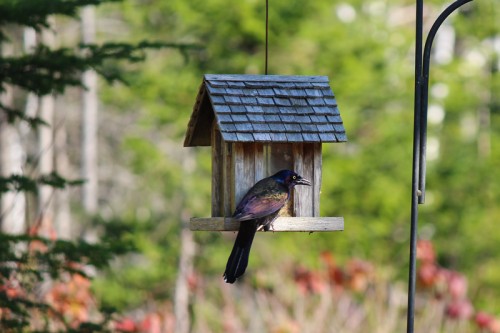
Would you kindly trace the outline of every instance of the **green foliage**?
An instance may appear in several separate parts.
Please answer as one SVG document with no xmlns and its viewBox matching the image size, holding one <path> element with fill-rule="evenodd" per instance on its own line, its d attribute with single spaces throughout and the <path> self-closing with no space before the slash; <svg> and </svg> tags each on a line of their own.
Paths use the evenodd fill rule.
<svg viewBox="0 0 500 333">
<path fill-rule="evenodd" d="M 3 312 L 0 323 L 0 329 L 7 331 L 15 330 L 22 331 L 31 327 L 46 327 L 36 332 L 49 332 L 49 322 L 52 327 L 60 327 L 60 331 L 75 332 L 74 327 L 60 311 L 58 306 L 64 306 L 64 299 L 57 299 L 57 291 L 52 291 L 54 298 L 51 305 L 37 296 L 36 288 L 50 277 L 54 281 L 67 281 L 71 277 L 77 275 L 87 278 L 88 276 L 85 267 L 103 268 L 109 266 L 109 261 L 117 255 L 127 253 L 133 249 L 132 242 L 125 242 L 115 234 L 115 240 L 104 239 L 98 244 L 91 244 L 81 240 L 77 242 L 58 240 L 53 240 L 33 235 L 12 235 L 0 234 L 0 307 Z M 98 323 L 83 322 L 79 324 L 79 330 L 92 328 L 91 332 L 99 332 L 106 331 L 107 324 L 110 319 L 110 314 L 103 313 L 102 322 Z M 44 318 L 46 325 L 36 324 L 35 318 L 39 318 Z M 84 290 L 85 285 L 80 286 Z"/>
<path fill-rule="evenodd" d="M 16 24 L 33 28 L 38 31 L 44 28 L 51 28 L 47 18 L 52 15 L 64 15 L 70 17 L 76 17 L 80 8 L 89 5 L 98 5 L 107 2 L 118 1 L 120 0 L 61 0 L 45 1 L 13 0 L 4 0 L 0 5 L 0 43 L 8 38 L 2 29 L 8 24 Z"/>
<path fill-rule="evenodd" d="M 36 180 L 32 177 L 27 176 L 23 175 L 13 174 L 8 177 L 0 177 L 0 193 L 13 192 L 26 192 L 37 193 L 40 185 L 48 185 L 54 188 L 62 189 L 68 186 L 78 186 L 85 182 L 79 179 L 75 180 L 68 180 L 64 178 L 56 172 L 54 171 L 49 174 L 39 176 Z"/>
<path fill-rule="evenodd" d="M 89 305 L 92 298 L 88 289 L 88 267 L 104 270 L 117 257 L 137 249 L 140 242 L 129 236 L 135 232 L 134 226 L 127 227 L 120 223 L 101 223 L 105 232 L 98 243 L 92 244 L 82 240 L 68 241 L 38 236 L 39 220 L 27 235 L 7 235 L 0 232 L 0 330 L 21 332 L 29 330 L 33 332 L 63 331 L 68 332 L 100 332 L 109 331 L 109 322 L 115 310 L 95 309 L 97 321 L 90 322 L 77 316 L 92 310 Z M 69 87 L 83 87 L 81 76 L 84 71 L 93 69 L 108 82 L 120 81 L 125 82 L 125 68 L 127 64 L 140 62 L 145 59 L 145 49 L 177 48 L 183 54 L 197 45 L 187 43 L 171 43 L 142 41 L 134 45 L 126 43 L 81 44 L 73 48 L 64 47 L 53 49 L 41 44 L 29 54 L 9 57 L 0 57 L 0 92 L 5 92 L 5 85 L 12 85 L 38 95 L 63 92 Z M 48 21 L 49 15 L 63 15 L 75 19 L 81 6 L 100 4 L 107 1 L 93 0 L 19 1 L 5 1 L 0 4 L 0 42 L 6 43 L 10 41 L 5 30 L 6 24 L 15 24 L 33 28 L 37 31 L 50 28 Z M 57 189 L 83 184 L 84 180 L 68 180 L 55 171 L 51 173 L 35 177 L 19 174 L 6 175 L 0 178 L 0 193 L 13 192 L 23 192 L 37 194 L 42 184 Z M 7 117 L 0 117 L 12 124 L 17 120 L 26 121 L 33 130 L 40 125 L 48 125 L 45 121 L 37 117 L 27 116 L 20 110 L 1 104 L 0 109 Z M 49 301 L 40 297 L 35 290 L 50 277 L 55 287 L 47 293 L 53 298 Z M 75 296 L 71 288 L 79 289 L 78 298 L 73 301 L 81 307 L 79 314 L 74 314 L 74 305 L 68 308 L 68 300 Z"/>
<path fill-rule="evenodd" d="M 333 251 L 340 263 L 355 255 L 382 265 L 390 278 L 405 280 L 407 276 L 411 178 L 411 156 L 413 124 L 414 26 L 410 19 L 414 10 L 397 1 L 332 3 L 327 1 L 295 2 L 277 0 L 270 3 L 270 25 L 269 74 L 329 75 L 347 131 L 348 144 L 323 144 L 323 175 L 321 205 L 323 216 L 345 216 L 345 232 L 335 234 L 260 234 L 256 237 L 248 275 L 272 271 L 277 262 L 284 265 L 291 264 L 297 259 L 311 267 L 319 266 L 319 254 L 326 250 Z M 117 115 L 135 114 L 137 127 L 123 135 L 124 150 L 128 155 L 126 162 L 141 180 L 135 202 L 167 215 L 181 217 L 178 197 L 183 197 L 182 207 L 188 207 L 191 216 L 208 216 L 210 212 L 210 148 L 196 148 L 196 170 L 186 170 L 181 153 L 190 154 L 193 149 L 180 147 L 203 73 L 264 73 L 264 1 L 244 1 L 237 4 L 226 0 L 189 2 L 183 1 L 135 1 L 123 2 L 120 13 L 132 33 L 129 38 L 135 40 L 157 35 L 167 39 L 182 40 L 204 45 L 204 49 L 190 53 L 189 62 L 168 50 L 156 52 L 128 88 L 107 91 L 104 99 L 118 110 Z M 448 19 L 457 33 L 455 57 L 447 64 L 432 61 L 430 104 L 442 105 L 445 111 L 444 120 L 429 125 L 429 137 L 439 141 L 439 156 L 428 160 L 428 202 L 421 207 L 420 237 L 436 241 L 443 265 L 464 271 L 475 288 L 497 285 L 499 270 L 490 266 L 497 255 L 494 244 L 499 241 L 493 225 L 500 215 L 495 203 L 500 195 L 498 167 L 499 160 L 498 73 L 498 56 L 489 48 L 498 30 L 494 0 L 474 2 Z M 213 233 L 196 233 L 200 248 L 195 268 L 209 276 L 222 273 L 232 242 L 232 237 Z M 482 130 L 490 134 L 491 155 L 480 157 L 478 131 L 472 139 L 464 137 L 462 126 L 472 112 L 472 122 L 479 121 L 475 110 L 488 109 L 491 115 L 490 123 Z M 442 0 L 427 3 L 428 20 L 438 16 L 443 4 Z M 470 50 L 486 56 L 486 65 L 475 65 L 468 58 Z M 432 90 L 443 83 L 448 93 L 442 98 Z M 153 208 L 155 197 L 164 199 L 164 206 Z M 491 300 L 485 302 L 495 309 L 499 305 Z M 486 273 L 473 276 L 477 267 Z M 488 295 L 482 293 L 476 298 L 487 299 Z M 179 250 L 168 247 L 169 255 Z M 173 223 L 170 219 L 160 223 Z"/>
</svg>

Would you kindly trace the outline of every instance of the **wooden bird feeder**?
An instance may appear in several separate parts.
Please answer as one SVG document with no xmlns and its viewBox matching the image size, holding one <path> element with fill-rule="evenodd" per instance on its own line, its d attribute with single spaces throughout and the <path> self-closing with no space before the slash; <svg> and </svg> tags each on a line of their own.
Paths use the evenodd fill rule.
<svg viewBox="0 0 500 333">
<path fill-rule="evenodd" d="M 237 204 L 249 188 L 261 179 L 269 176 L 282 169 L 291 169 L 311 181 L 312 186 L 297 186 L 289 202 L 280 212 L 274 224 L 274 231 L 328 231 L 343 230 L 344 224 L 342 217 L 319 217 L 322 161 L 322 143 L 347 141 L 345 130 L 327 76 L 237 75 L 214 75 L 206 74 L 202 82 L 187 129 L 184 146 L 212 146 L 212 218 L 191 218 L 190 230 L 237 231 L 240 225 L 230 218 Z"/>
</svg>

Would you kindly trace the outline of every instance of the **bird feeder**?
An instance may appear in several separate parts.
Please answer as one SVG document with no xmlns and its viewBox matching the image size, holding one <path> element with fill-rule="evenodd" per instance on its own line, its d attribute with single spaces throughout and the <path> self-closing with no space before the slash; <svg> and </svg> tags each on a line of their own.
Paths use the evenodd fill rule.
<svg viewBox="0 0 500 333">
<path fill-rule="evenodd" d="M 311 182 L 312 186 L 305 186 L 295 189 L 288 203 L 279 213 L 279 217 L 274 223 L 274 231 L 324 231 L 343 230 L 343 217 L 319 217 L 322 162 L 322 143 L 347 142 L 345 131 L 335 98 L 326 76 L 237 75 L 214 75 L 206 74 L 198 93 L 186 134 L 184 147 L 212 146 L 212 218 L 191 218 L 190 230 L 201 230 L 238 231 L 239 224 L 230 218 L 238 202 L 257 181 L 283 169 L 293 170 Z"/>
</svg>

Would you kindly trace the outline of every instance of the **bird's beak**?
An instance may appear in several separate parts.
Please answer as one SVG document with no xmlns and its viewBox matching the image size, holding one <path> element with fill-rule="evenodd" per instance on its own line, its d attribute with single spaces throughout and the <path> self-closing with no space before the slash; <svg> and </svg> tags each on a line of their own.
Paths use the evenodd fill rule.
<svg viewBox="0 0 500 333">
<path fill-rule="evenodd" d="M 304 178 L 298 178 L 295 182 L 296 185 L 305 185 L 310 186 L 312 185 L 310 181 Z"/>
</svg>

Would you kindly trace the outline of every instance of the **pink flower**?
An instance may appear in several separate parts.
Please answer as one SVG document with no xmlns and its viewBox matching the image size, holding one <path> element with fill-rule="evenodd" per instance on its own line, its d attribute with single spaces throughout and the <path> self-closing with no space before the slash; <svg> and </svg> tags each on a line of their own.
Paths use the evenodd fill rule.
<svg viewBox="0 0 500 333">
<path fill-rule="evenodd" d="M 474 320 L 478 327 L 482 329 L 487 329 L 491 323 L 494 319 L 495 318 L 491 315 L 483 312 L 479 312 L 477 313 L 476 314 Z"/>
<path fill-rule="evenodd" d="M 465 319 L 470 319 L 474 311 L 472 304 L 467 300 L 463 299 L 459 300 L 453 300 L 447 305 L 446 310 L 446 315 L 451 318 L 460 320 Z"/>
<path fill-rule="evenodd" d="M 467 284 L 467 279 L 462 275 L 456 272 L 451 272 L 449 275 L 447 280 L 448 284 L 448 289 L 450 296 L 454 299 L 461 299 L 465 297 L 467 292 L 468 282 Z"/>
</svg>

